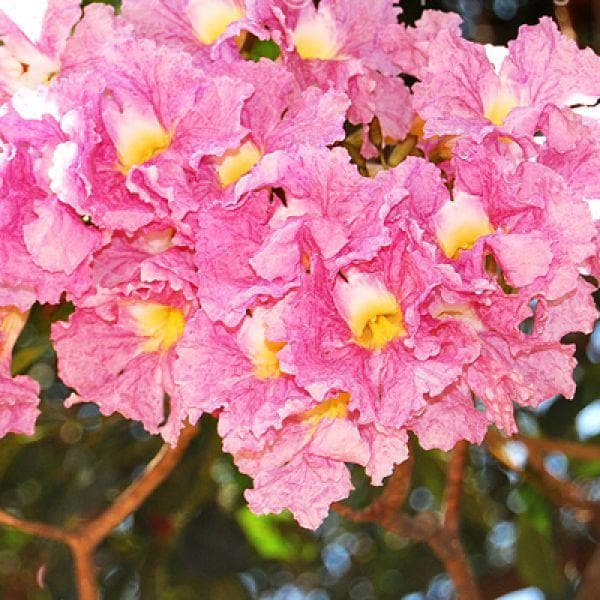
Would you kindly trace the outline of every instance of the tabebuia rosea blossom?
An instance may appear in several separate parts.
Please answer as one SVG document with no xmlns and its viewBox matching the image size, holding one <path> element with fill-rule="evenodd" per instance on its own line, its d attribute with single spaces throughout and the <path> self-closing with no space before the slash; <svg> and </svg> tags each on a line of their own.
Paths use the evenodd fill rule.
<svg viewBox="0 0 600 600">
<path fill-rule="evenodd" d="M 323 0 L 319 3 L 282 0 L 124 0 L 118 15 L 107 5 L 92 4 L 81 11 L 78 0 L 50 0 L 29 29 L 0 11 L 0 189 L 0 433 L 32 433 L 38 411 L 38 383 L 11 371 L 11 353 L 33 303 L 73 303 L 69 320 L 53 323 L 51 335 L 61 380 L 73 391 L 65 403 L 93 402 L 106 415 L 118 412 L 175 445 L 182 428 L 207 413 L 216 418 L 224 449 L 254 482 L 245 497 L 257 514 L 289 509 L 303 527 L 317 528 L 333 503 L 352 491 L 349 463 L 360 465 L 377 486 L 408 456 L 410 435 L 426 449 L 450 450 L 460 439 L 479 444 L 491 424 L 515 433 L 514 405 L 534 407 L 554 395 L 574 396 L 574 346 L 563 342 L 567 333 L 591 331 L 598 314 L 592 297 L 600 273 L 595 215 L 600 197 L 600 123 L 588 109 L 600 99 L 600 57 L 562 36 L 550 18 L 522 28 L 507 48 L 485 47 L 461 38 L 459 17 L 427 10 L 414 26 L 404 26 L 392 0 Z"/>
</svg>

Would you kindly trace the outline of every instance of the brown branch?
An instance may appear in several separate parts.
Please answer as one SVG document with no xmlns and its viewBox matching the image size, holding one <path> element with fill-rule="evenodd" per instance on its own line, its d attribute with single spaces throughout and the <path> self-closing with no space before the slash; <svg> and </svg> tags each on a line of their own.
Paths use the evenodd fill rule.
<svg viewBox="0 0 600 600">
<path fill-rule="evenodd" d="M 582 489 L 571 481 L 556 478 L 546 470 L 543 460 L 543 454 L 552 450 L 542 450 L 542 447 L 549 448 L 549 444 L 538 444 L 538 439 L 521 437 L 507 438 L 495 430 L 490 430 L 486 436 L 486 440 L 490 453 L 505 467 L 518 473 L 525 479 L 544 492 L 546 496 L 556 504 L 562 506 L 567 506 L 600 512 L 600 504 L 588 499 Z M 528 449 L 527 464 L 522 466 L 514 463 L 506 452 L 506 445 L 512 439 L 522 442 Z"/>
<path fill-rule="evenodd" d="M 563 0 L 560 2 L 554 2 L 555 16 L 559 29 L 563 35 L 577 42 L 577 34 L 573 26 L 572 20 L 569 12 L 568 1 Z"/>
<path fill-rule="evenodd" d="M 456 589 L 457 598 L 467 600 L 477 600 L 481 597 L 477 584 L 459 537 L 459 509 L 461 484 L 468 455 L 468 444 L 462 442 L 456 448 L 450 460 L 446 490 L 446 509 L 443 521 L 432 511 L 423 511 L 413 516 L 400 512 L 410 488 L 412 468 L 412 459 L 398 466 L 388 481 L 382 494 L 370 505 L 364 509 L 358 510 L 339 503 L 334 504 L 333 508 L 341 515 L 354 522 L 373 522 L 400 537 L 427 544 L 444 566 Z"/>
<path fill-rule="evenodd" d="M 597 547 L 587 564 L 583 574 L 582 581 L 577 594 L 577 600 L 596 600 L 598 597 L 598 590 L 600 590 L 600 547 Z"/>
<path fill-rule="evenodd" d="M 198 433 L 198 427 L 188 426 L 181 432 L 176 448 L 165 444 L 146 468 L 143 474 L 126 488 L 119 496 L 115 502 L 99 515 L 71 531 L 66 530 L 36 521 L 30 521 L 16 517 L 0 509 L 0 524 L 17 529 L 29 534 L 62 542 L 70 548 L 73 556 L 77 585 L 80 600 L 96 600 L 99 596 L 94 565 L 94 553 L 97 547 L 110 533 L 118 525 L 131 514 L 136 511 L 160 484 L 166 479 L 176 466 L 192 440 Z"/>
<path fill-rule="evenodd" d="M 102 540 L 117 526 L 131 514 L 136 511 L 139 507 L 168 476 L 176 466 L 192 440 L 199 433 L 196 427 L 188 426 L 181 433 L 176 447 L 164 444 L 153 460 L 148 464 L 143 474 L 121 493 L 114 503 L 102 513 L 81 527 L 79 533 L 91 544 L 95 546 Z"/>
<path fill-rule="evenodd" d="M 396 514 L 400 512 L 410 490 L 412 482 L 412 475 L 414 464 L 414 457 L 411 453 L 406 461 L 396 466 L 379 497 L 371 504 L 370 509 L 373 514 Z"/>
<path fill-rule="evenodd" d="M 414 458 L 412 453 L 406 461 L 396 466 L 392 474 L 387 481 L 383 490 L 379 496 L 369 505 L 363 509 L 355 509 L 343 504 L 339 502 L 333 504 L 331 508 L 349 520 L 356 522 L 361 522 L 380 521 L 389 515 L 393 516 L 400 511 L 410 490 L 412 479 L 412 473 L 414 462 Z"/>
<path fill-rule="evenodd" d="M 62 542 L 67 543 L 68 534 L 61 529 L 48 524 L 35 521 L 30 521 L 16 517 L 5 511 L 0 508 L 0 525 L 4 525 L 35 536 Z"/>
<path fill-rule="evenodd" d="M 454 584 L 456 591 L 457 598 L 467 600 L 476 600 L 480 598 L 480 592 L 465 551 L 462 545 L 459 537 L 443 529 L 439 533 L 428 541 L 429 546 L 443 564 Z"/>
<path fill-rule="evenodd" d="M 451 455 L 448 468 L 447 478 L 444 501 L 444 511 L 443 522 L 446 529 L 458 535 L 460 522 L 460 499 L 462 491 L 463 480 L 467 463 L 469 446 L 468 442 L 464 441 L 460 441 L 456 445 Z"/>
<path fill-rule="evenodd" d="M 95 547 L 90 546 L 75 534 L 69 538 L 68 545 L 71 551 L 73 557 L 79 600 L 97 600 L 99 595 L 94 564 L 94 553 Z"/>
<path fill-rule="evenodd" d="M 545 454 L 553 452 L 560 452 L 566 455 L 579 460 L 600 461 L 600 445 L 582 443 L 571 441 L 560 440 L 544 438 L 535 438 L 522 435 L 518 435 L 513 438 L 519 440 L 529 448 L 536 449 Z"/>
</svg>

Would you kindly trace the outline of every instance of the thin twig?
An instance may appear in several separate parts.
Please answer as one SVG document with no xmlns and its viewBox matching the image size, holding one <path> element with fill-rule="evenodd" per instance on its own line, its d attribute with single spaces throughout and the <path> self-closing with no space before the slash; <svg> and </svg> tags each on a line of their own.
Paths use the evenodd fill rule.
<svg viewBox="0 0 600 600">
<path fill-rule="evenodd" d="M 73 558 L 79 600 L 98 600 L 99 594 L 94 563 L 94 553 L 95 547 L 91 547 L 79 537 L 74 535 L 69 538 L 68 545 L 71 551 Z"/>
<path fill-rule="evenodd" d="M 68 533 L 57 527 L 47 524 L 35 521 L 30 521 L 16 517 L 5 511 L 0 508 L 0 524 L 36 536 L 62 542 L 67 543 Z"/>
<path fill-rule="evenodd" d="M 396 466 L 392 474 L 387 481 L 383 490 L 379 496 L 369 505 L 363 509 L 355 509 L 339 502 L 333 504 L 331 508 L 349 520 L 356 522 L 363 522 L 380 521 L 386 518 L 386 516 L 393 516 L 399 513 L 406 499 L 410 490 L 412 479 L 412 472 L 414 464 L 414 458 L 412 453 L 406 461 Z"/>
<path fill-rule="evenodd" d="M 481 596 L 476 579 L 473 573 L 465 551 L 459 537 L 442 528 L 438 535 L 431 537 L 428 542 L 429 546 L 443 564 L 455 587 L 457 598 L 461 600 L 478 600 Z"/>
<path fill-rule="evenodd" d="M 386 484 L 382 492 L 371 505 L 371 511 L 375 514 L 386 514 L 384 513 L 396 514 L 400 512 L 405 501 L 410 491 L 412 480 L 412 475 L 414 464 L 414 457 L 411 453 L 407 460 L 396 466 L 393 473 Z"/>
</svg>

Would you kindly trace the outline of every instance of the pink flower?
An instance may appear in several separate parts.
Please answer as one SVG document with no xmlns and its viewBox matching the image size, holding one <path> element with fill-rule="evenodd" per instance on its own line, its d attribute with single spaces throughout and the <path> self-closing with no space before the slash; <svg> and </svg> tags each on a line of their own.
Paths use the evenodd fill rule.
<svg viewBox="0 0 600 600">
<path fill-rule="evenodd" d="M 39 30 L 25 32 L 4 12 L 0 10 L 0 21 L 2 45 L 0 49 L 0 98 L 4 100 L 22 88 L 33 88 L 51 81 L 60 70 L 60 59 L 71 30 L 81 16 L 80 2 L 76 0 L 48 0 L 43 14 L 36 14 L 42 6 L 27 8 L 28 23 L 40 24 Z"/>
<path fill-rule="evenodd" d="M 264 0 L 149 0 L 126 0 L 123 4 L 122 13 L 125 21 L 132 24 L 137 35 L 196 54 L 201 59 L 233 60 L 239 57 L 239 49 L 236 43 L 247 31 L 261 39 L 269 39 L 269 33 L 265 25 L 270 22 L 276 22 L 271 3 Z"/>
<path fill-rule="evenodd" d="M 409 428 L 417 435 L 420 446 L 426 449 L 438 448 L 447 451 L 451 450 L 458 441 L 465 440 L 475 444 L 481 443 L 489 425 L 487 414 L 475 408 L 471 390 L 461 381 L 438 396 L 429 400 L 422 414 L 415 418 L 413 423 Z"/>
<path fill-rule="evenodd" d="M 307 62 L 306 73 L 311 69 L 313 76 L 319 78 L 328 70 L 332 75 L 337 69 L 339 78 L 343 69 L 346 78 L 361 71 L 365 67 L 392 75 L 397 71 L 387 54 L 380 47 L 386 27 L 396 22 L 396 10 L 388 1 L 378 0 L 368 2 L 364 0 L 322 0 L 317 8 L 309 1 L 298 11 L 288 10 L 286 23 L 287 29 L 287 38 L 293 45 L 297 58 Z M 304 69 L 295 60 L 293 68 Z"/>
<path fill-rule="evenodd" d="M 477 212 L 460 213 L 451 210 L 448 203 L 437 213 L 436 235 L 442 247 L 452 242 L 460 255 L 454 253 L 454 258 L 466 268 L 482 270 L 482 255 L 487 249 L 491 251 L 508 284 L 525 292 L 531 296 L 543 295 L 550 300 L 558 299 L 576 288 L 580 267 L 595 253 L 593 240 L 595 233 L 589 208 L 584 200 L 569 188 L 562 177 L 544 165 L 524 161 L 503 174 L 491 160 L 496 153 L 488 144 L 478 149 L 472 146 L 478 156 L 464 154 L 456 160 L 457 174 L 462 179 L 463 162 L 468 170 L 481 167 L 478 181 L 464 179 L 464 193 L 473 192 L 473 197 L 466 195 L 455 186 L 454 199 L 472 198 L 468 201 L 478 205 Z M 485 156 L 482 148 L 490 149 Z"/>
<path fill-rule="evenodd" d="M 13 347 L 27 319 L 27 314 L 21 312 L 13 307 L 0 307 L 0 438 L 11 432 L 32 435 L 34 432 L 36 419 L 39 414 L 38 406 L 39 402 L 39 385 L 29 377 L 23 376 L 11 377 L 10 369 Z"/>
<path fill-rule="evenodd" d="M 356 76 L 349 83 L 349 95 L 353 104 L 348 112 L 348 119 L 355 124 L 368 124 L 377 116 L 384 139 L 401 140 L 405 138 L 413 123 L 414 115 L 412 108 L 412 96 L 401 78 L 384 76 L 376 71 L 371 71 L 367 74 Z"/>
<path fill-rule="evenodd" d="M 239 469 L 253 477 L 253 488 L 245 492 L 250 508 L 256 513 L 279 512 L 284 509 L 290 509 L 301 526 L 315 529 L 326 518 L 331 503 L 346 497 L 353 488 L 345 462 L 364 463 L 369 459 L 369 446 L 360 436 L 358 429 L 347 418 L 347 394 L 340 394 L 310 408 L 296 417 L 290 418 L 281 431 L 273 431 L 258 443 L 244 440 L 241 447 L 235 449 L 234 454 Z M 225 451 L 230 450 L 227 437 L 224 444 Z"/>
<path fill-rule="evenodd" d="M 293 156 L 283 153 L 274 154 L 262 168 L 239 183 L 238 190 L 241 194 L 258 187 L 282 188 L 285 198 L 274 198 L 278 205 L 270 221 L 270 227 L 261 249 L 252 259 L 251 264 L 257 273 L 268 279 L 296 277 L 306 270 L 306 249 L 313 248 L 320 254 L 328 268 L 338 269 L 355 260 L 368 260 L 374 257 L 380 248 L 390 243 L 391 237 L 384 221 L 391 208 L 399 202 L 406 193 L 403 189 L 360 176 L 344 150 L 335 147 L 332 151 L 303 146 Z"/>
<path fill-rule="evenodd" d="M 221 154 L 240 143 L 247 130 L 239 123 L 243 100 L 253 92 L 250 86 L 225 76 L 208 79 L 192 65 L 189 56 L 145 40 L 127 39 L 107 49 L 106 63 L 94 90 L 75 101 L 75 95 L 83 83 L 77 78 L 66 79 L 59 91 L 61 99 L 68 100 L 61 124 L 70 139 L 59 146 L 55 154 L 56 166 L 53 170 L 53 188 L 62 200 L 72 206 L 81 214 L 88 214 L 96 225 L 132 233 L 151 222 L 155 215 L 181 220 L 188 211 L 198 209 L 198 201 L 190 189 L 190 181 L 194 176 L 192 163 L 205 154 Z"/>
<path fill-rule="evenodd" d="M 416 22 L 414 27 L 398 24 L 390 25 L 382 41 L 384 50 L 390 54 L 392 59 L 401 72 L 421 78 L 423 71 L 427 65 L 431 54 L 430 45 L 439 33 L 443 31 L 457 37 L 461 35 L 460 26 L 462 19 L 458 14 L 442 12 L 437 10 L 424 10 L 421 17 Z"/>
<path fill-rule="evenodd" d="M 464 365 L 475 359 L 479 351 L 477 342 L 460 321 L 441 321 L 430 314 L 428 308 L 434 290 L 444 282 L 446 275 L 435 263 L 434 248 L 399 231 L 389 247 L 385 249 L 370 263 L 350 267 L 338 276 L 327 274 L 317 263 L 290 301 L 284 316 L 288 344 L 280 353 L 282 369 L 295 375 L 298 382 L 319 400 L 336 389 L 348 391 L 351 397 L 349 408 L 358 411 L 360 423 L 377 423 L 387 427 L 401 428 L 425 407 L 427 395 L 436 396 L 460 376 Z"/>
<path fill-rule="evenodd" d="M 106 416 L 116 411 L 128 418 L 140 421 L 151 434 L 161 432 L 166 441 L 175 444 L 184 419 L 176 403 L 172 369 L 176 355 L 175 348 L 183 332 L 192 305 L 176 294 L 167 292 L 162 294 L 145 294 L 141 292 L 111 299 L 96 308 L 77 308 L 67 322 L 58 322 L 53 325 L 52 336 L 57 353 L 59 374 L 62 380 L 76 391 L 66 403 L 95 402 Z M 166 398 L 172 399 L 170 412 L 166 410 Z"/>
<path fill-rule="evenodd" d="M 353 488 L 345 462 L 364 464 L 375 485 L 381 485 L 382 479 L 391 473 L 394 463 L 402 462 L 408 457 L 406 431 L 378 426 L 362 426 L 357 424 L 356 417 L 349 409 L 349 395 L 342 391 L 288 417 L 279 430 L 270 429 L 259 440 L 250 435 L 225 433 L 224 450 L 232 452 L 239 469 L 253 478 L 253 488 L 246 491 L 245 495 L 252 510 L 260 514 L 289 509 L 302 526 L 313 529 L 319 526 L 328 513 L 331 503 L 346 497 Z"/>
<path fill-rule="evenodd" d="M 289 415 L 310 405 L 311 398 L 295 384 L 294 379 L 280 369 L 278 353 L 286 344 L 281 338 L 281 326 L 277 324 L 281 310 L 277 306 L 270 308 L 257 308 L 244 320 L 239 329 L 233 330 L 212 322 L 199 310 L 191 320 L 177 349 L 178 357 L 175 368 L 175 381 L 178 386 L 182 406 L 189 407 L 190 413 L 196 415 L 221 409 L 219 428 L 221 435 L 260 437 L 270 428 L 280 428 L 283 420 Z"/>
<path fill-rule="evenodd" d="M 344 120 L 349 101 L 345 94 L 331 90 L 325 92 L 313 85 L 300 89 L 291 72 L 280 64 L 265 59 L 257 63 L 243 62 L 230 66 L 229 72 L 252 87 L 253 93 L 245 100 L 241 114 L 241 123 L 247 133 L 244 138 L 224 152 L 220 148 L 206 152 L 199 166 L 199 178 L 204 179 L 208 197 L 216 202 L 227 205 L 237 204 L 244 193 L 264 185 L 263 178 L 273 177 L 274 167 L 280 161 L 278 152 L 295 154 L 303 144 L 318 150 L 344 138 Z"/>
<path fill-rule="evenodd" d="M 4 146 L 0 167 L 3 200 L 0 211 L 0 301 L 5 305 L 14 305 L 26 311 L 36 299 L 42 302 L 58 303 L 63 291 L 76 298 L 90 287 L 89 257 L 91 253 L 101 245 L 101 234 L 95 230 L 88 228 L 72 210 L 35 182 L 32 160 L 24 149 Z"/>
<path fill-rule="evenodd" d="M 273 231 L 269 224 L 277 209 L 276 204 L 280 201 L 265 190 L 250 195 L 244 204 L 232 211 L 218 206 L 200 212 L 194 229 L 196 234 L 196 262 L 198 269 L 198 283 L 203 310 L 212 321 L 221 321 L 229 327 L 237 326 L 248 311 L 260 302 L 282 297 L 292 286 L 302 268 L 300 255 L 294 254 L 295 247 L 290 244 L 289 252 L 293 255 L 288 258 L 283 252 L 269 253 L 273 262 L 283 261 L 292 263 L 288 272 L 275 272 L 266 268 L 260 269 L 254 260 L 259 257 L 266 239 L 272 234 L 277 236 L 279 232 Z M 279 265 L 273 264 L 274 269 L 278 269 Z"/>
<path fill-rule="evenodd" d="M 517 39 L 509 43 L 506 57 L 497 71 L 487 57 L 483 46 L 463 40 L 453 32 L 445 30 L 439 33 L 429 45 L 429 60 L 421 75 L 421 82 L 414 86 L 416 110 L 425 121 L 425 135 L 464 134 L 478 136 L 495 127 L 509 133 L 533 134 L 538 116 L 548 103 L 561 107 L 567 106 L 576 94 L 595 97 L 600 96 L 600 59 L 591 49 L 579 50 L 574 41 L 562 36 L 551 19 L 543 18 L 537 26 L 521 26 Z"/>
<path fill-rule="evenodd" d="M 177 233 L 172 227 L 167 227 L 161 223 L 152 223 L 131 236 L 121 233 L 114 234 L 109 244 L 95 254 L 91 267 L 92 279 L 98 290 L 102 290 L 102 296 L 127 294 L 133 285 L 141 285 L 152 289 L 156 292 L 162 292 L 169 289 L 176 292 L 181 292 L 186 299 L 192 301 L 197 298 L 197 274 L 193 260 L 193 253 L 188 241 Z M 88 298 L 88 305 L 92 300 Z"/>
<path fill-rule="evenodd" d="M 560 109 L 550 104 L 542 113 L 538 125 L 539 130 L 543 135 L 539 148 L 538 161 L 561 174 L 571 189 L 581 194 L 587 199 L 595 199 L 600 198 L 600 182 L 597 175 L 600 168 L 600 124 L 593 122 L 587 122 L 580 116 L 569 109 Z"/>
</svg>

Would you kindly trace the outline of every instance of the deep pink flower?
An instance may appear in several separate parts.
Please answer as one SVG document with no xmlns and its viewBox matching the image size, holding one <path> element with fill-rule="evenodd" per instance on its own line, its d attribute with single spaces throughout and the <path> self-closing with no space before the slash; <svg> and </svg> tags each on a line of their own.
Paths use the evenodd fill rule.
<svg viewBox="0 0 600 600">
<path fill-rule="evenodd" d="M 390 247 L 382 250 L 372 262 L 347 268 L 340 276 L 330 275 L 316 265 L 301 287 L 292 297 L 284 314 L 287 345 L 280 353 L 282 369 L 295 375 L 298 382 L 317 399 L 322 399 L 336 389 L 347 391 L 351 397 L 349 408 L 358 411 L 360 423 L 377 423 L 387 427 L 401 428 L 425 407 L 427 395 L 436 396 L 460 376 L 464 365 L 475 359 L 479 351 L 477 341 L 459 320 L 443 321 L 431 315 L 429 306 L 434 290 L 444 282 L 446 275 L 435 263 L 433 246 L 412 238 L 404 232 L 399 232 L 394 238 Z"/>
</svg>

